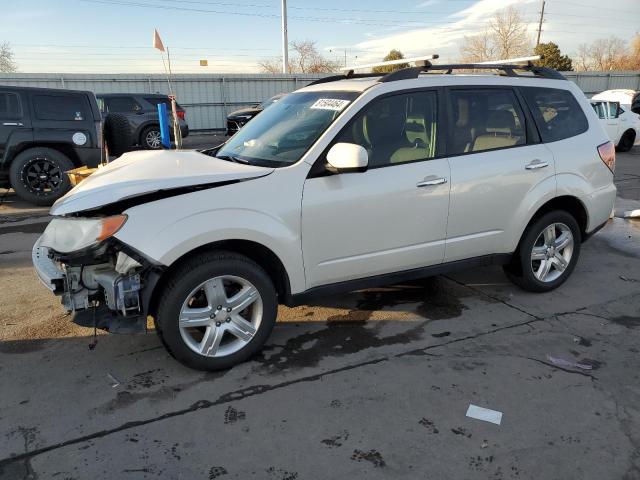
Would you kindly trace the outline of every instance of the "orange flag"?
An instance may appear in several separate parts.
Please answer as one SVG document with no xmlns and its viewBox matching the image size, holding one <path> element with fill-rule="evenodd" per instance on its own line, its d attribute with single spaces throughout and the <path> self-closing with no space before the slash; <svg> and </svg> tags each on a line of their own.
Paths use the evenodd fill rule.
<svg viewBox="0 0 640 480">
<path fill-rule="evenodd" d="M 153 40 L 153 47 L 163 52 L 165 51 L 165 49 L 163 43 L 157 30 L 158 29 L 154 29 Z"/>
</svg>

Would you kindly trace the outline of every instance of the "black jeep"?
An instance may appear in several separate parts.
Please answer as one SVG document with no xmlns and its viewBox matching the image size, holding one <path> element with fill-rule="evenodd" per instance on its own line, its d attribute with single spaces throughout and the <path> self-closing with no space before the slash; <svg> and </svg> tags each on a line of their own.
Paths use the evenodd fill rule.
<svg viewBox="0 0 640 480">
<path fill-rule="evenodd" d="M 69 179 L 65 172 L 80 166 L 96 167 L 101 162 L 102 148 L 102 122 L 95 96 L 92 92 L 54 89 L 0 86 L 0 187 L 12 187 L 21 198 L 38 205 L 49 205 L 68 191 L 71 187 Z"/>
</svg>

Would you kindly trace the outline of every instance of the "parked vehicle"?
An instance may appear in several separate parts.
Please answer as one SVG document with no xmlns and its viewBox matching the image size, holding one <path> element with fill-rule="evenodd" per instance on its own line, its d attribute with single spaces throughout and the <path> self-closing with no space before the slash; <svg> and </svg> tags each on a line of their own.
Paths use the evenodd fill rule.
<svg viewBox="0 0 640 480">
<path fill-rule="evenodd" d="M 193 368 L 209 370 L 227 368 L 248 358 L 262 347 L 275 323 L 278 304 L 299 305 L 316 296 L 394 283 L 466 268 L 499 263 L 513 282 L 531 292 L 548 292 L 568 279 L 577 263 L 582 243 L 607 222 L 617 193 L 612 180 L 616 153 L 583 92 L 556 71 L 534 66 L 469 64 L 433 66 L 426 64 L 386 74 L 349 74 L 319 80 L 281 99 L 218 148 L 207 151 L 131 152 L 90 177 L 52 207 L 53 219 L 33 249 L 34 265 L 42 281 L 56 294 L 78 322 L 113 329 L 123 325 L 144 325 L 151 314 L 163 343 L 175 358 Z M 498 69 L 510 75 L 439 75 L 435 72 L 460 69 Z"/>
<path fill-rule="evenodd" d="M 65 171 L 82 166 L 96 167 L 101 162 L 102 140 L 102 121 L 93 92 L 40 88 L 0 86 L 0 187 L 12 187 L 21 198 L 38 205 L 50 205 L 72 188 Z"/>
<path fill-rule="evenodd" d="M 621 89 L 619 90 L 608 90 L 600 93 L 592 97 L 592 102 L 610 138 L 615 145 L 618 151 L 625 152 L 629 151 L 635 145 L 640 145 L 640 96 L 637 91 L 631 90 Z M 636 112 L 632 111 L 635 105 Z"/>
<path fill-rule="evenodd" d="M 171 118 L 171 101 L 168 96 L 157 94 L 101 94 L 97 95 L 100 111 L 105 115 L 109 113 L 116 112 L 126 116 L 131 126 L 131 133 L 132 145 L 139 145 L 146 149 L 156 150 L 162 148 L 157 106 L 160 102 L 167 104 L 168 114 Z M 189 128 L 187 123 L 184 109 L 178 104 L 177 111 L 182 137 L 186 138 L 189 134 Z M 170 129 L 171 139 L 174 131 Z M 172 121 L 170 118 L 170 126 Z"/>
<path fill-rule="evenodd" d="M 269 106 L 281 99 L 286 94 L 282 93 L 274 96 L 254 107 L 243 108 L 232 112 L 227 116 L 227 136 L 233 135 L 249 121 Z"/>
</svg>

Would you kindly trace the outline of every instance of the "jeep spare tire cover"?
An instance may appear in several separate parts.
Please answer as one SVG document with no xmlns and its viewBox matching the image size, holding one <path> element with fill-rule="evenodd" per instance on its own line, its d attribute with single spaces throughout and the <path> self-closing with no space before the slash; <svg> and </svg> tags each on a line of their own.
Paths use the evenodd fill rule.
<svg viewBox="0 0 640 480">
<path fill-rule="evenodd" d="M 105 141 L 110 155 L 119 156 L 131 150 L 132 142 L 130 125 L 128 119 L 124 115 L 117 113 L 109 113 L 106 117 L 104 123 L 104 141 Z"/>
</svg>

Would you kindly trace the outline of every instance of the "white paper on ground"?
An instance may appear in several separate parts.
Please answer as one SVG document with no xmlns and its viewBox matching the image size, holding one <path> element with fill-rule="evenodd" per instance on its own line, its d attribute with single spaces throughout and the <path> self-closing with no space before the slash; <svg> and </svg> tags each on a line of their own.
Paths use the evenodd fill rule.
<svg viewBox="0 0 640 480">
<path fill-rule="evenodd" d="M 499 425 L 501 424 L 502 412 L 497 411 L 485 408 L 470 404 L 467 411 L 466 416 L 469 417 L 485 421 Z"/>
</svg>

